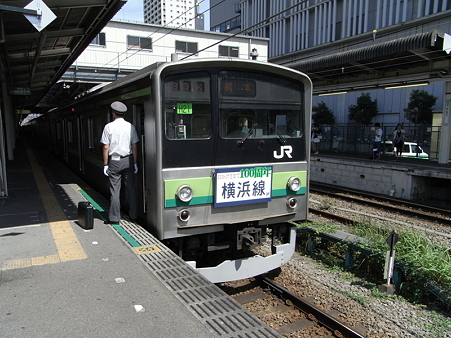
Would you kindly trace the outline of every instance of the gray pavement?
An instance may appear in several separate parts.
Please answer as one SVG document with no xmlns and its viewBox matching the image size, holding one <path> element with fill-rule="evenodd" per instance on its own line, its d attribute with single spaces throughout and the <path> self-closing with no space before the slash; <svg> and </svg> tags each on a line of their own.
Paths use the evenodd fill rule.
<svg viewBox="0 0 451 338">
<path fill-rule="evenodd" d="M 156 277 L 131 248 L 116 232 L 111 226 L 103 224 L 103 220 L 96 211 L 93 230 L 84 230 L 77 223 L 77 203 L 84 199 L 76 189 L 75 178 L 52 187 L 59 202 L 51 207 L 64 211 L 65 219 L 53 219 L 48 217 L 48 208 L 39 191 L 23 148 L 19 148 L 22 152 L 17 154 L 17 159 L 6 169 L 11 188 L 9 197 L 0 201 L 0 338 L 70 337 L 189 337 L 198 338 L 214 336 L 160 280 Z M 70 252 L 74 246 L 80 249 L 74 256 Z M 63 237 L 59 238 L 58 229 L 62 229 Z"/>
<path fill-rule="evenodd" d="M 1 337 L 130 337 L 137 336 L 160 337 L 211 337 L 210 332 L 153 275 L 137 258 L 127 245 L 110 228 L 97 219 L 93 230 L 87 231 L 70 222 L 88 257 L 85 259 L 6 270 L 2 271 L 0 286 L 0 300 L 2 316 L 0 316 Z M 18 236 L 7 236 L 18 229 L 0 229 L 0 244 L 2 248 L 9 247 L 4 243 L 13 238 L 15 248 L 23 248 L 39 240 L 38 231 L 47 232 L 43 236 L 48 236 L 48 230 L 46 226 L 38 228 L 34 227 Z M 32 245 L 35 256 L 41 256 L 46 249 Z"/>
</svg>

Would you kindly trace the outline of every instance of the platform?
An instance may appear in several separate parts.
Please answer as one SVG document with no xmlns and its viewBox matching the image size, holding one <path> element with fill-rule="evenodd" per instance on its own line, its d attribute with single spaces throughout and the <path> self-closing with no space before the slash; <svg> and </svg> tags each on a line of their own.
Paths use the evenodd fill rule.
<svg viewBox="0 0 451 338">
<path fill-rule="evenodd" d="M 390 154 L 383 154 L 379 160 L 370 159 L 368 155 L 352 153 L 321 152 L 311 156 L 310 179 L 312 183 L 319 182 L 324 184 L 369 192 L 386 196 L 414 201 L 423 201 L 433 199 L 451 203 L 451 196 L 449 192 L 451 187 L 451 166 L 447 164 L 441 164 L 432 160 L 412 158 L 402 158 L 397 160 Z"/>
<path fill-rule="evenodd" d="M 140 226 L 132 222 L 124 215 L 118 226 L 107 225 L 103 223 L 108 205 L 107 200 L 93 190 L 45 151 L 36 152 L 35 146 L 19 140 L 15 154 L 15 160 L 8 163 L 7 170 L 9 197 L 0 199 L 0 301 L 3 314 L 0 319 L 1 337 L 131 337 L 136 336 L 165 337 L 279 337 L 279 335 L 180 259 Z M 78 202 L 87 200 L 95 206 L 93 230 L 84 230 L 77 222 L 78 213 L 77 208 Z"/>
</svg>

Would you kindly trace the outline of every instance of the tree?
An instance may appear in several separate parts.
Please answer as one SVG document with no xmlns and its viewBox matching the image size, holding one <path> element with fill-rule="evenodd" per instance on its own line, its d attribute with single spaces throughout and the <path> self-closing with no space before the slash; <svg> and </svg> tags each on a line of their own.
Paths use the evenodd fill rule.
<svg viewBox="0 0 451 338">
<path fill-rule="evenodd" d="M 313 106 L 311 110 L 315 113 L 312 116 L 312 120 L 319 125 L 325 125 L 323 124 L 333 125 L 335 122 L 335 117 L 333 111 L 329 108 L 325 102 L 321 101 L 318 105 Z"/>
<path fill-rule="evenodd" d="M 416 89 L 411 92 L 410 96 L 410 100 L 406 109 L 404 109 L 405 114 L 405 118 L 415 124 L 430 124 L 432 121 L 432 109 L 435 105 L 436 101 L 439 98 L 430 94 L 426 91 Z"/>
<path fill-rule="evenodd" d="M 362 95 L 357 98 L 357 104 L 349 106 L 349 110 L 348 119 L 353 120 L 362 125 L 366 125 L 366 126 L 371 124 L 374 117 L 378 115 L 378 111 L 377 98 L 373 102 L 369 93 L 362 93 Z"/>
</svg>

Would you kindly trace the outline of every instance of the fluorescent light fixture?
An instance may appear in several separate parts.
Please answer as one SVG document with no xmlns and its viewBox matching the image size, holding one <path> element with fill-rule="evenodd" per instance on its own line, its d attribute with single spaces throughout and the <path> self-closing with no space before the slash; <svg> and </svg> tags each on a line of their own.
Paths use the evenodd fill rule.
<svg viewBox="0 0 451 338">
<path fill-rule="evenodd" d="M 326 93 L 318 94 L 318 96 L 326 96 L 331 95 L 346 94 L 347 92 L 348 91 L 345 91 L 341 92 L 336 92 Z"/>
<path fill-rule="evenodd" d="M 402 85 L 398 85 L 392 86 L 384 87 L 384 89 L 388 89 L 401 88 L 407 87 L 420 86 L 428 85 L 430 83 L 426 82 L 422 82 L 424 83 L 407 84 Z"/>
</svg>

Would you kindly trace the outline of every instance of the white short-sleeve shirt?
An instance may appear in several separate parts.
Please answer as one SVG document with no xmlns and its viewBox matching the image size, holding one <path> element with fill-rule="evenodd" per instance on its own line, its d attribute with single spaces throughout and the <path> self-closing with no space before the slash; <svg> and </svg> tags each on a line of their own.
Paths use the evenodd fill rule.
<svg viewBox="0 0 451 338">
<path fill-rule="evenodd" d="M 375 142 L 381 142 L 382 140 L 383 130 L 380 128 L 376 128 L 375 131 Z"/>
<path fill-rule="evenodd" d="M 103 144 L 109 145 L 109 155 L 112 156 L 114 155 L 125 156 L 132 154 L 131 145 L 138 142 L 139 140 L 135 127 L 130 123 L 124 120 L 124 118 L 118 117 L 113 121 L 107 124 L 104 128 L 100 142 Z"/>
</svg>

